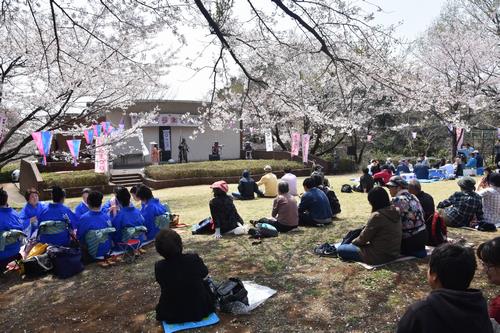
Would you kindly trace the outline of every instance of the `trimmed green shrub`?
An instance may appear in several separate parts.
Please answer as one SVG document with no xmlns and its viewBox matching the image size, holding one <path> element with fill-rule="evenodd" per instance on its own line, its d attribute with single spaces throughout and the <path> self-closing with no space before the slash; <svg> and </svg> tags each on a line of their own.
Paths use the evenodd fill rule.
<svg viewBox="0 0 500 333">
<path fill-rule="evenodd" d="M 242 172 L 246 169 L 252 174 L 262 174 L 264 166 L 270 165 L 274 171 L 282 171 L 285 167 L 289 167 L 293 169 L 300 169 L 304 168 L 303 164 L 295 161 L 279 160 L 226 160 L 224 161 L 216 161 L 196 162 L 181 164 L 172 164 L 153 166 L 148 166 L 145 170 L 146 177 L 157 180 L 166 180 L 186 178 L 209 177 L 218 177 L 241 176 Z"/>
<path fill-rule="evenodd" d="M 20 168 L 20 163 L 18 162 L 12 162 L 14 163 L 10 163 L 3 167 L 0 171 L 0 183 L 12 182 L 11 181 L 11 175 L 14 170 Z"/>
<path fill-rule="evenodd" d="M 57 185 L 63 188 L 76 187 L 83 187 L 101 185 L 106 185 L 110 182 L 108 176 L 104 174 L 96 173 L 92 170 L 85 170 L 83 171 L 59 172 L 47 173 L 43 173 L 42 177 L 47 186 L 48 187 L 52 186 Z"/>
</svg>

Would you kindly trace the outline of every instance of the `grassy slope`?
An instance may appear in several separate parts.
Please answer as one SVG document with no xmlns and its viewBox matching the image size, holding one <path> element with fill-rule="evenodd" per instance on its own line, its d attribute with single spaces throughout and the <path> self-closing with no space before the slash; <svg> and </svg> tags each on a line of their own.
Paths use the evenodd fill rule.
<svg viewBox="0 0 500 333">
<path fill-rule="evenodd" d="M 393 332 L 398 319 L 409 304 L 425 296 L 429 291 L 425 277 L 427 260 L 418 260 L 390 265 L 378 271 L 368 271 L 357 265 L 312 255 L 311 250 L 315 244 L 340 239 L 345 232 L 365 223 L 370 211 L 365 195 L 359 193 L 345 194 L 339 191 L 341 184 L 348 182 L 349 176 L 329 177 L 341 201 L 342 211 L 334 226 L 319 229 L 303 228 L 298 232 L 281 235 L 277 238 L 264 240 L 261 245 L 251 245 L 252 241 L 245 237 L 227 237 L 217 242 L 209 236 L 193 236 L 188 232 L 182 233 L 186 251 L 196 251 L 203 257 L 213 277 L 218 280 L 233 276 L 254 280 L 278 290 L 278 294 L 248 316 L 234 317 L 225 316 L 222 324 L 205 332 L 302 332 L 306 330 L 314 332 Z M 153 275 L 153 263 L 160 258 L 152 249 L 133 265 L 123 265 L 104 270 L 92 265 L 82 274 L 69 280 L 58 281 L 49 277 L 32 282 L 25 282 L 5 289 L 0 286 L 0 309 L 13 308 L 0 314 L 0 322 L 6 320 L 6 329 L 35 331 L 41 329 L 42 318 L 32 318 L 27 310 L 19 312 L 30 300 L 32 311 L 48 317 L 43 327 L 48 331 L 64 331 L 69 328 L 87 331 L 161 331 L 153 316 L 158 292 Z M 209 215 L 208 202 L 211 196 L 208 186 L 195 186 L 155 191 L 155 195 L 168 202 L 174 211 L 181 214 L 181 221 L 188 224 L 195 223 Z M 272 199 L 258 199 L 254 201 L 236 202 L 238 209 L 245 221 L 270 214 Z M 457 189 L 454 181 L 424 185 L 424 190 L 432 194 L 438 203 Z M 454 239 L 463 236 L 475 244 L 500 234 L 453 230 L 449 232 Z M 496 294 L 495 287 L 488 285 L 483 272 L 479 270 L 473 283 L 474 287 L 483 288 L 488 298 Z M 67 202 L 72 206 L 77 205 L 78 199 L 71 199 Z M 49 316 L 57 316 L 58 321 L 51 321 Z M 230 191 L 235 190 L 237 185 L 231 184 Z M 27 292 L 25 288 L 30 288 L 39 286 Z M 79 299 L 88 300 L 82 303 Z"/>
</svg>

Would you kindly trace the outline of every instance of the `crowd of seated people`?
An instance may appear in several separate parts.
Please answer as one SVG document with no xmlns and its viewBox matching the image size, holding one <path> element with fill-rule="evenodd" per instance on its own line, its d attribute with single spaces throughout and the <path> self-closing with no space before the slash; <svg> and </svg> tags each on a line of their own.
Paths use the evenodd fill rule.
<svg viewBox="0 0 500 333">
<path fill-rule="evenodd" d="M 19 213 L 8 206 L 8 195 L 6 191 L 0 190 L 0 248 L 0 269 L 4 270 L 6 263 L 20 258 L 20 250 L 27 240 L 31 240 L 31 244 L 42 243 L 52 246 L 58 246 L 67 247 L 80 245 L 84 252 L 85 257 L 93 261 L 101 261 L 104 265 L 109 264 L 113 261 L 112 252 L 118 249 L 119 244 L 135 239 L 141 247 L 151 242 L 162 227 L 159 223 L 157 217 L 170 213 L 168 207 L 155 198 L 148 187 L 141 185 L 135 189 L 136 197 L 141 203 L 141 209 L 135 208 L 131 201 L 131 194 L 126 188 L 120 187 L 116 188 L 112 199 L 103 204 L 103 193 L 84 188 L 82 195 L 82 202 L 72 211 L 65 203 L 66 193 L 60 186 L 53 186 L 51 192 L 52 202 L 46 204 L 39 201 L 39 193 L 34 189 L 27 190 L 25 196 L 26 204 Z M 3 232 L 19 231 L 18 239 L 3 237 Z M 138 229 L 144 233 L 132 233 L 128 235 L 126 231 L 140 226 L 144 227 Z"/>
</svg>

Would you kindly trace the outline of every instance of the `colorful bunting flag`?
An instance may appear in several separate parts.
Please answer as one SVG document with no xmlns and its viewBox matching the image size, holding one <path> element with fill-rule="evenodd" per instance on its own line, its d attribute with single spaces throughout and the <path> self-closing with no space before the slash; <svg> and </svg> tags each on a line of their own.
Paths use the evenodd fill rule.
<svg viewBox="0 0 500 333">
<path fill-rule="evenodd" d="M 73 139 L 75 140 L 66 140 L 69 150 L 73 158 L 74 163 L 74 167 L 78 165 L 78 162 L 77 162 L 81 144 L 81 140 L 77 140 Z"/>
</svg>

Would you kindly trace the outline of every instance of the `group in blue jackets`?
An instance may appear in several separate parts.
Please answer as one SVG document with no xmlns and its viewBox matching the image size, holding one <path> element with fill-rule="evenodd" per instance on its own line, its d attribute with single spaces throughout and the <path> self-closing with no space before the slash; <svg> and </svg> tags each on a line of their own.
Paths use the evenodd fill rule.
<svg viewBox="0 0 500 333">
<path fill-rule="evenodd" d="M 151 190 L 145 186 L 141 185 L 135 189 L 134 197 L 141 201 L 141 210 L 135 208 L 131 201 L 131 195 L 127 189 L 120 187 L 115 190 L 115 197 L 109 201 L 109 209 L 102 205 L 103 196 L 101 192 L 84 189 L 82 196 L 82 201 L 76 208 L 74 212 L 64 204 L 66 193 L 61 187 L 55 185 L 52 189 L 52 202 L 48 204 L 40 202 L 38 192 L 34 189 L 28 190 L 25 195 L 26 204 L 19 214 L 7 205 L 8 195 L 6 191 L 0 189 L 0 236 L 6 231 L 17 230 L 21 233 L 42 243 L 57 246 L 69 246 L 74 238 L 78 239 L 84 249 L 93 249 L 90 257 L 97 260 L 108 258 L 112 251 L 118 250 L 119 245 L 134 240 L 136 244 L 143 246 L 153 241 L 160 228 L 157 222 L 157 216 L 169 213 L 168 206 L 161 204 L 159 200 L 153 197 Z M 12 242 L 12 237 L 6 240 L 0 237 L 0 270 L 7 264 L 18 257 L 22 243 L 21 238 Z M 129 232 L 135 229 L 140 231 L 131 236 Z M 137 227 L 143 226 L 147 229 Z"/>
<path fill-rule="evenodd" d="M 328 198 L 325 193 L 316 187 L 316 183 L 313 178 L 309 177 L 303 181 L 303 185 L 305 193 L 302 195 L 300 203 L 298 207 L 299 219 L 299 225 L 310 226 L 326 225 L 332 223 L 332 216 L 333 216 L 330 204 Z"/>
</svg>

